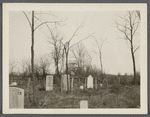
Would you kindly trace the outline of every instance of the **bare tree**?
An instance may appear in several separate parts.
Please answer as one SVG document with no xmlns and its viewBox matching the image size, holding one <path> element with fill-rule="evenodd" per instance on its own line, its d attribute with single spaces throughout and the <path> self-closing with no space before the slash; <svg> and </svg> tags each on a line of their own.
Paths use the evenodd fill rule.
<svg viewBox="0 0 150 117">
<path fill-rule="evenodd" d="M 97 38 L 93 36 L 95 43 L 93 44 L 95 48 L 96 46 L 97 50 L 98 51 L 93 50 L 99 57 L 101 69 L 100 71 L 101 73 L 99 74 L 103 74 L 104 70 L 103 72 L 103 68 L 102 55 L 102 49 L 107 39 L 108 38 L 103 38 L 103 36 L 101 36 L 98 40 Z"/>
<path fill-rule="evenodd" d="M 85 65 L 89 62 L 89 54 L 86 49 L 83 43 L 79 43 L 81 44 L 78 44 L 71 49 L 72 56 L 71 56 L 74 60 L 74 64 L 75 62 L 77 66 L 78 64 L 78 70 L 77 68 L 78 74 L 83 75 Z"/>
<path fill-rule="evenodd" d="M 50 37 L 47 37 L 51 40 L 47 41 L 53 46 L 53 49 L 51 53 L 52 59 L 54 60 L 55 66 L 56 67 L 55 70 L 55 75 L 56 73 L 58 77 L 59 75 L 59 60 L 61 59 L 62 55 L 62 43 L 61 42 L 63 39 L 60 34 L 60 32 L 58 32 L 56 24 L 55 25 L 55 30 L 52 31 L 50 28 L 48 24 L 46 24 L 48 28 L 50 33 Z"/>
<path fill-rule="evenodd" d="M 139 18 L 140 14 L 138 11 L 138 15 L 137 17 L 137 15 L 136 11 L 130 11 L 126 13 L 128 14 L 127 15 L 123 17 L 119 17 L 123 20 L 123 23 L 120 23 L 116 22 L 117 26 L 117 29 L 124 34 L 124 38 L 123 39 L 130 43 L 130 50 L 132 58 L 133 64 L 134 81 L 134 85 L 136 82 L 136 68 L 135 57 L 135 53 L 139 48 L 141 46 L 134 47 L 134 41 L 135 37 L 134 36 L 138 28 L 139 24 Z"/>
<path fill-rule="evenodd" d="M 66 69 L 65 73 L 67 74 L 67 85 L 68 83 L 68 62 L 69 52 L 72 47 L 87 39 L 90 37 L 91 37 L 92 34 L 91 34 L 77 42 L 77 43 L 70 45 L 72 44 L 70 44 L 72 40 L 73 40 L 76 35 L 77 37 L 77 34 L 78 30 L 82 28 L 84 23 L 84 20 L 77 28 L 74 32 L 70 39 L 68 39 L 70 40 L 65 43 L 61 42 L 62 43 L 64 48 L 63 49 L 63 57 L 65 55 L 66 62 L 65 60 L 66 64 L 65 62 Z M 68 92 L 70 90 L 68 86 L 67 89 L 68 87 Z"/>
<path fill-rule="evenodd" d="M 48 75 L 49 68 L 51 64 L 51 60 L 49 59 L 48 55 L 43 55 L 45 56 L 40 56 L 38 60 L 39 72 L 40 73 L 44 75 L 42 76 L 46 76 L 47 73 Z"/>
<path fill-rule="evenodd" d="M 36 94 L 35 83 L 36 85 L 35 77 L 34 62 L 34 32 L 41 26 L 48 23 L 56 23 L 58 24 L 63 21 L 46 21 L 39 24 L 35 27 L 35 23 L 34 19 L 36 18 L 38 20 L 40 19 L 38 18 L 34 15 L 34 11 L 32 11 L 32 21 L 31 23 L 26 13 L 23 11 L 24 14 L 27 19 L 31 29 L 31 38 L 32 42 L 31 49 L 31 61 L 32 71 L 33 85 L 33 105 L 36 105 L 36 96 L 35 98 Z"/>
</svg>

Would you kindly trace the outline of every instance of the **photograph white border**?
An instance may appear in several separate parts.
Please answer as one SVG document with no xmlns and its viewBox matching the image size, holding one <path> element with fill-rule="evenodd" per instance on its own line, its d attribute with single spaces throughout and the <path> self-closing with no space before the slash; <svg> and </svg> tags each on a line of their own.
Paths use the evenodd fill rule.
<svg viewBox="0 0 150 117">
<path fill-rule="evenodd" d="M 147 4 L 145 3 L 105 3 L 107 4 L 99 3 L 95 4 L 87 3 L 82 3 L 78 4 L 74 3 L 75 4 L 69 3 L 58 3 L 28 3 L 3 3 L 3 34 L 2 39 L 3 37 L 2 44 L 2 53 L 3 60 L 2 58 L 3 68 L 3 80 L 2 78 L 3 84 L 3 101 L 2 99 L 3 105 L 3 114 L 147 114 L 148 112 L 148 94 L 147 90 L 148 86 L 147 77 Z M 139 10 L 141 14 L 141 24 L 140 31 L 141 29 L 140 36 L 140 65 L 141 82 L 140 89 L 140 107 L 139 109 L 129 108 L 131 109 L 126 109 L 120 108 L 116 109 L 9 109 L 9 11 L 23 11 L 21 10 L 28 11 L 33 11 L 31 10 L 40 11 L 50 11 L 48 10 L 55 11 L 113 11 L 118 11 L 135 10 Z"/>
</svg>

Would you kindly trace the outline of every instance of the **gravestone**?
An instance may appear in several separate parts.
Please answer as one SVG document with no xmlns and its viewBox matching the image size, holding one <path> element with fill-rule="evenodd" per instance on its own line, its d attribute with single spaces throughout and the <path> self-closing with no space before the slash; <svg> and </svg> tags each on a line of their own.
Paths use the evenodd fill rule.
<svg viewBox="0 0 150 117">
<path fill-rule="evenodd" d="M 74 78 L 75 73 L 72 71 L 71 72 L 71 80 L 70 78 L 71 82 L 71 91 L 73 91 Z"/>
<path fill-rule="evenodd" d="M 11 85 L 12 86 L 17 86 L 17 83 L 16 82 L 12 82 Z"/>
<path fill-rule="evenodd" d="M 88 109 L 88 101 L 84 100 L 80 101 L 80 109 Z"/>
<path fill-rule="evenodd" d="M 80 86 L 80 89 L 83 89 L 83 86 Z"/>
<path fill-rule="evenodd" d="M 71 84 L 71 91 L 73 91 L 73 87 L 74 77 L 72 77 Z"/>
<path fill-rule="evenodd" d="M 115 108 L 117 105 L 117 97 L 113 94 L 109 94 L 107 96 L 106 94 L 106 98 L 103 100 L 103 104 L 107 107 L 105 108 Z"/>
<path fill-rule="evenodd" d="M 90 75 L 87 79 L 87 88 L 93 88 L 93 77 Z"/>
<path fill-rule="evenodd" d="M 12 108 L 14 109 L 21 108 L 19 109 L 24 108 L 24 90 L 20 88 L 14 87 L 9 87 L 9 108 Z"/>
<path fill-rule="evenodd" d="M 70 86 L 71 82 L 70 84 L 70 75 L 68 73 L 68 88 L 69 86 L 68 90 L 70 91 L 71 87 Z M 66 76 L 67 78 L 67 75 Z"/>
<path fill-rule="evenodd" d="M 87 86 L 87 78 L 85 76 L 85 90 Z"/>
<path fill-rule="evenodd" d="M 101 82 L 100 85 L 101 89 L 103 86 L 103 84 Z"/>
<path fill-rule="evenodd" d="M 97 89 L 97 77 L 95 77 L 95 89 Z"/>
<path fill-rule="evenodd" d="M 61 80 L 61 91 L 67 91 L 67 75 L 62 75 Z"/>
<path fill-rule="evenodd" d="M 50 91 L 53 90 L 53 76 L 51 75 L 47 75 L 46 78 L 46 91 Z"/>
<path fill-rule="evenodd" d="M 46 84 L 45 86 L 46 82 L 45 78 L 41 78 L 40 81 L 41 86 L 45 89 L 46 89 Z"/>
<path fill-rule="evenodd" d="M 105 78 L 102 83 L 102 88 L 104 89 L 108 89 L 108 82 Z"/>
<path fill-rule="evenodd" d="M 114 77 L 113 80 L 113 88 L 115 89 L 119 89 L 120 83 L 120 79 L 118 77 Z"/>
</svg>

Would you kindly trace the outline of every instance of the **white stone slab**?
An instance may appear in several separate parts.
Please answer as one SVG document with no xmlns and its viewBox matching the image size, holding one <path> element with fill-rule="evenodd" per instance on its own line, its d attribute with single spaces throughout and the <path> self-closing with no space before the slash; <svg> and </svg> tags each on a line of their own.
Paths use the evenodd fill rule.
<svg viewBox="0 0 150 117">
<path fill-rule="evenodd" d="M 80 109 L 88 109 L 88 101 L 84 100 L 80 101 Z"/>
<path fill-rule="evenodd" d="M 50 91 L 53 90 L 53 76 L 51 75 L 47 75 L 46 78 L 46 91 Z"/>
<path fill-rule="evenodd" d="M 90 75 L 87 79 L 87 88 L 93 88 L 93 77 Z"/>
<path fill-rule="evenodd" d="M 62 75 L 61 80 L 61 91 L 67 91 L 67 75 Z"/>
<path fill-rule="evenodd" d="M 80 85 L 80 89 L 83 89 L 85 87 L 81 86 Z"/>
<path fill-rule="evenodd" d="M 9 87 L 9 108 L 12 108 L 14 109 L 21 108 L 19 109 L 24 108 L 24 90 L 20 88 L 14 87 Z"/>
</svg>

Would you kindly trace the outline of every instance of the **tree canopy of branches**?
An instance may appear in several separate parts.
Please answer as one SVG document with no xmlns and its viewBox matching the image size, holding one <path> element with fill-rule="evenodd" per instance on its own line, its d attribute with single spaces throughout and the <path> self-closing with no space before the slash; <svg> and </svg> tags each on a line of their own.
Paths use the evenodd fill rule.
<svg viewBox="0 0 150 117">
<path fill-rule="evenodd" d="M 59 75 L 59 60 L 61 59 L 62 55 L 62 43 L 61 42 L 63 39 L 60 34 L 60 32 L 58 32 L 56 24 L 55 25 L 55 30 L 51 30 L 49 26 L 47 25 L 49 24 L 46 24 L 48 28 L 50 33 L 50 37 L 48 37 L 49 39 L 48 43 L 49 42 L 53 47 L 53 48 L 51 52 L 51 56 L 54 61 L 55 65 L 55 75 L 56 73 L 58 77 Z"/>
<path fill-rule="evenodd" d="M 94 47 L 98 48 L 95 50 L 97 51 L 93 50 L 99 57 L 101 69 L 100 71 L 101 73 L 99 74 L 103 74 L 104 71 L 103 68 L 102 53 L 102 49 L 104 45 L 105 43 L 106 45 L 106 42 L 107 38 L 103 38 L 103 36 L 102 36 L 99 38 L 97 38 L 93 36 L 95 42 L 94 45 L 93 43 Z"/>
<path fill-rule="evenodd" d="M 46 23 L 50 23 L 59 24 L 60 25 L 62 21 L 63 20 L 57 21 L 46 21 L 42 22 L 36 15 L 35 17 L 35 13 L 36 12 L 32 11 L 32 21 L 30 21 L 29 17 L 27 15 L 24 11 L 22 11 L 25 16 L 26 17 L 28 22 L 31 29 L 31 38 L 32 42 L 31 47 L 31 60 L 32 72 L 33 86 L 33 105 L 36 105 L 36 96 L 35 98 L 36 94 L 35 86 L 36 82 L 35 77 L 34 62 L 34 33 L 37 29 L 43 25 L 48 24 Z M 36 23 L 35 19 L 36 17 L 37 21 L 40 21 L 41 23 L 36 26 L 35 25 L 35 21 Z"/>
<path fill-rule="evenodd" d="M 84 73 L 84 67 L 89 63 L 90 57 L 89 59 L 89 54 L 86 49 L 83 43 L 80 43 L 78 44 L 71 49 L 71 55 L 72 53 L 71 57 L 72 57 L 74 62 L 77 66 L 77 74 L 83 75 Z"/>
<path fill-rule="evenodd" d="M 128 11 L 126 16 L 122 17 L 120 15 L 120 19 L 123 20 L 123 23 L 120 23 L 116 22 L 117 26 L 117 28 L 122 34 L 123 32 L 124 37 L 123 39 L 130 43 L 130 50 L 132 58 L 133 66 L 134 79 L 134 83 L 136 83 L 136 68 L 135 57 L 135 53 L 139 48 L 141 46 L 134 47 L 135 33 L 136 33 L 140 22 L 139 21 L 140 16 L 140 12 L 138 12 L 138 15 L 136 11 Z"/>
<path fill-rule="evenodd" d="M 67 75 L 67 85 L 68 83 L 68 62 L 69 52 L 72 47 L 87 39 L 90 37 L 91 37 L 92 34 L 91 34 L 77 42 L 78 43 L 71 44 L 73 45 L 70 44 L 72 40 L 73 40 L 76 35 L 77 37 L 77 33 L 79 30 L 80 29 L 84 26 L 84 19 L 83 21 L 76 29 L 69 40 L 65 43 L 61 42 L 63 45 L 63 58 L 65 54 L 65 58 L 66 62 L 65 64 L 66 68 L 65 72 Z M 69 88 L 68 86 L 68 90 L 69 92 Z"/>
</svg>

